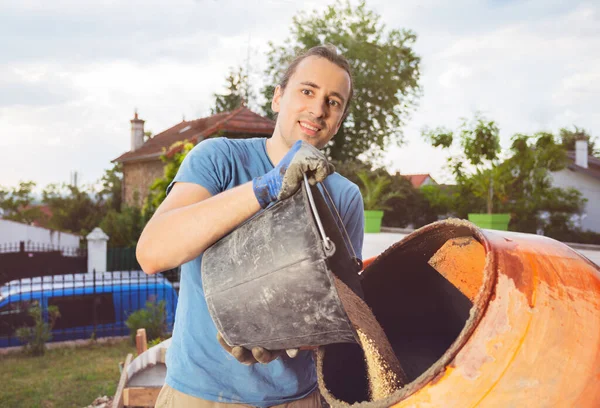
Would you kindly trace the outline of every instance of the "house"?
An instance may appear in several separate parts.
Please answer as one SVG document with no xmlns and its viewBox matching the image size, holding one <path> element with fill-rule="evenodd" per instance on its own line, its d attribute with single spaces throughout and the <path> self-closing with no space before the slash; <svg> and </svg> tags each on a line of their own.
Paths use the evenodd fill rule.
<svg viewBox="0 0 600 408">
<path fill-rule="evenodd" d="M 154 180 L 163 176 L 163 168 L 164 164 L 159 157 L 170 148 L 175 142 L 187 140 L 195 144 L 210 137 L 222 136 L 233 138 L 271 137 L 274 130 L 275 122 L 253 112 L 244 105 L 230 112 L 223 112 L 207 117 L 191 121 L 183 121 L 167 129 L 144 142 L 144 120 L 139 119 L 137 112 L 131 122 L 131 150 L 112 161 L 123 164 L 123 199 L 126 205 L 140 207 Z"/>
<path fill-rule="evenodd" d="M 600 159 L 588 154 L 588 145 L 586 140 L 581 140 L 576 142 L 576 150 L 567 152 L 570 163 L 565 169 L 551 174 L 553 186 L 563 188 L 574 188 L 581 192 L 582 196 L 587 199 L 584 211 L 580 219 L 580 227 L 584 230 L 589 230 L 600 233 Z"/>
<path fill-rule="evenodd" d="M 412 184 L 414 188 L 420 188 L 427 185 L 435 185 L 439 184 L 429 175 L 431 174 L 404 174 L 403 177 L 409 180 Z"/>
</svg>

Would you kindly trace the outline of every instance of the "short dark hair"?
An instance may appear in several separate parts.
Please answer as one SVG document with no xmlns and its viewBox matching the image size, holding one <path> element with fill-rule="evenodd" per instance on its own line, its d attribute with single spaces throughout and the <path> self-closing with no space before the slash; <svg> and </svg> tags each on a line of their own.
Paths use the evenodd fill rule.
<svg viewBox="0 0 600 408">
<path fill-rule="evenodd" d="M 283 92 L 284 91 L 290 79 L 295 72 L 297 67 L 301 61 L 309 57 L 313 56 L 325 58 L 343 69 L 348 73 L 350 80 L 350 90 L 342 118 L 345 119 L 347 115 L 353 94 L 353 79 L 349 62 L 338 50 L 335 46 L 329 44 L 312 47 L 307 51 L 295 57 L 286 70 L 279 84 Z"/>
</svg>

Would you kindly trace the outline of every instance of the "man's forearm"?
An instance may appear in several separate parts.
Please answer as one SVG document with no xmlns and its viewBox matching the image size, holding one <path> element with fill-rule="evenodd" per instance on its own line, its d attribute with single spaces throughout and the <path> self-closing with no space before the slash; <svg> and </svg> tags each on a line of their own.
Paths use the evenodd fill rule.
<svg viewBox="0 0 600 408">
<path fill-rule="evenodd" d="M 138 261 L 145 272 L 151 274 L 176 267 L 195 258 L 210 246 L 260 210 L 260 206 L 252 188 L 252 181 L 244 184 L 194 204 L 157 214 L 146 226 L 138 242 L 136 253 Z"/>
</svg>

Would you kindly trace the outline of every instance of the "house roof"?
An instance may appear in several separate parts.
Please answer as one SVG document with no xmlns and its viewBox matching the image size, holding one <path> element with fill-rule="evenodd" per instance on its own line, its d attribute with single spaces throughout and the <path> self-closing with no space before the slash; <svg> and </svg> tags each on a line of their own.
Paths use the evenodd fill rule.
<svg viewBox="0 0 600 408">
<path fill-rule="evenodd" d="M 271 136 L 274 130 L 275 122 L 253 112 L 243 105 L 233 111 L 219 113 L 212 116 L 191 121 L 184 121 L 156 135 L 146 142 L 138 150 L 126 152 L 112 162 L 121 162 L 138 161 L 159 158 L 164 149 L 168 149 L 175 142 L 187 140 L 195 144 L 204 139 L 221 133 L 238 134 L 254 134 L 258 136 Z"/>
<path fill-rule="evenodd" d="M 575 164 L 575 159 L 576 155 L 575 151 L 567 151 L 567 156 L 573 161 L 568 167 L 569 169 L 574 171 L 583 173 L 600 180 L 600 159 L 590 155 L 588 157 L 588 169 Z"/>
<path fill-rule="evenodd" d="M 423 184 L 428 178 L 432 180 L 435 184 L 435 180 L 429 175 L 431 174 L 404 174 L 403 177 L 407 178 L 412 184 L 414 188 L 420 188 Z"/>
</svg>

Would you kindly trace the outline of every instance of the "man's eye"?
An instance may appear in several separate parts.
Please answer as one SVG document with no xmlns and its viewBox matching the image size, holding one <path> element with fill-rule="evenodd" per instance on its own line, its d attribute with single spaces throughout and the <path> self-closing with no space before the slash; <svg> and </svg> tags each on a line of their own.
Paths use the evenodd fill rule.
<svg viewBox="0 0 600 408">
<path fill-rule="evenodd" d="M 334 106 L 335 107 L 340 106 L 340 103 L 338 101 L 334 100 L 329 100 L 329 104 L 330 106 Z"/>
<path fill-rule="evenodd" d="M 312 92 L 310 90 L 306 89 L 302 89 L 302 91 L 301 92 L 306 95 L 310 95 Z"/>
</svg>

